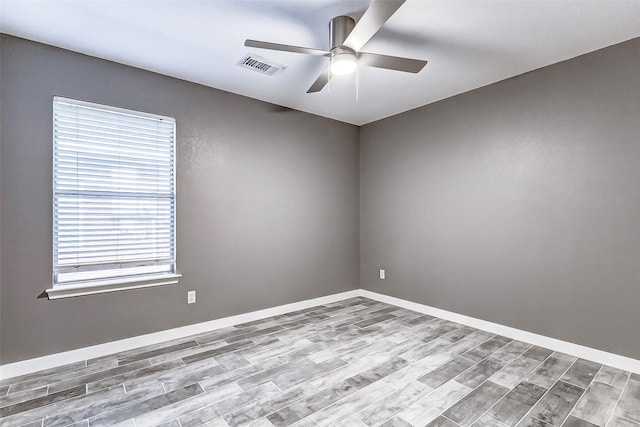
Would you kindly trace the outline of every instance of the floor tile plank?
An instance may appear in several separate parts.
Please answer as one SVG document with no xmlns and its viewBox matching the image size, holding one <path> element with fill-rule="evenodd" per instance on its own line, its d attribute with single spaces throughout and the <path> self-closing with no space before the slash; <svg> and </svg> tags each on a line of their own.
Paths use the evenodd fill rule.
<svg viewBox="0 0 640 427">
<path fill-rule="evenodd" d="M 534 407 L 530 413 L 530 415 L 540 420 L 553 425 L 559 426 L 567 417 L 584 392 L 582 388 L 559 380 L 541 399 Z"/>
<path fill-rule="evenodd" d="M 267 417 L 274 426 L 286 426 L 294 423 L 300 420 L 357 391 L 357 388 L 344 381 L 334 386 L 322 390 L 312 395 L 307 398 L 292 404 L 275 412 Z"/>
<path fill-rule="evenodd" d="M 73 397 L 67 396 L 67 398 L 60 399 L 43 406 L 38 406 L 23 412 L 20 412 L 5 418 L 0 418 L 0 426 L 19 426 L 26 423 L 35 421 L 56 414 L 65 413 L 97 403 L 103 404 L 111 399 L 117 398 L 124 394 L 124 388 L 120 386 L 90 394 L 82 393 L 83 387 L 79 386 L 74 389 L 69 390 L 77 390 L 78 395 Z M 68 392 L 66 390 L 60 393 Z"/>
<path fill-rule="evenodd" d="M 421 382 L 435 389 L 446 383 L 450 380 L 456 377 L 474 365 L 474 362 L 462 357 L 458 357 L 418 379 Z"/>
<path fill-rule="evenodd" d="M 126 365 L 140 360 L 149 359 L 158 356 L 164 355 L 178 351 L 198 346 L 198 344 L 195 340 L 191 340 L 178 344 L 157 349 L 118 359 L 118 365 Z"/>
<path fill-rule="evenodd" d="M 630 373 L 622 370 L 607 366 L 603 366 L 598 373 L 595 378 L 595 380 L 600 382 L 614 386 L 620 388 L 624 388 L 628 379 L 629 379 Z"/>
<path fill-rule="evenodd" d="M 443 413 L 444 416 L 462 426 L 470 426 L 481 416 L 499 400 L 508 393 L 508 389 L 491 381 L 487 381 L 476 388 L 470 393 Z"/>
<path fill-rule="evenodd" d="M 501 337 L 496 336 L 488 340 L 476 347 L 463 354 L 464 358 L 478 362 L 507 345 L 511 340 Z"/>
<path fill-rule="evenodd" d="M 563 381 L 585 388 L 590 384 L 598 372 L 602 365 L 600 364 L 582 359 L 578 359 L 567 371 L 562 378 Z"/>
<path fill-rule="evenodd" d="M 505 364 L 503 361 L 495 359 L 492 357 L 486 358 L 455 378 L 456 381 L 471 388 L 476 388 L 486 380 L 492 376 L 501 369 L 502 369 Z"/>
<path fill-rule="evenodd" d="M 491 417 L 509 426 L 515 426 L 529 411 L 544 394 L 548 390 L 537 385 L 527 382 L 521 382 L 501 400 L 489 410 L 487 414 Z"/>
<path fill-rule="evenodd" d="M 211 391 L 198 394 L 158 408 L 154 410 L 146 412 L 134 417 L 135 427 L 148 427 L 155 426 L 163 422 L 175 419 L 206 406 L 231 398 L 244 392 L 236 383 L 231 383 Z"/>
<path fill-rule="evenodd" d="M 591 423 L 585 420 L 578 418 L 574 416 L 569 416 L 565 422 L 563 423 L 563 427 L 597 427 L 597 425 Z"/>
<path fill-rule="evenodd" d="M 616 416 L 613 416 L 608 426 L 613 427 L 639 427 L 640 423 L 637 423 L 631 420 Z"/>
<path fill-rule="evenodd" d="M 332 404 L 312 414 L 311 417 L 319 426 L 335 426 L 338 421 L 348 418 L 355 413 L 382 399 L 394 390 L 383 382 L 376 382 L 343 398 Z"/>
<path fill-rule="evenodd" d="M 404 408 L 433 390 L 424 384 L 415 381 L 408 384 L 400 390 L 394 392 L 389 395 L 375 404 L 368 407 L 358 413 L 357 416 L 363 423 L 370 426 L 380 424 L 391 418 L 398 413 Z"/>
<path fill-rule="evenodd" d="M 550 388 L 566 371 L 572 364 L 572 362 L 552 356 L 550 356 L 531 374 L 527 377 L 527 381 L 536 384 L 545 388 Z"/>
<path fill-rule="evenodd" d="M 59 378 L 61 381 L 53 383 L 49 386 L 48 394 L 49 394 L 75 387 L 88 384 L 88 383 L 102 380 L 123 374 L 129 372 L 145 368 L 150 366 L 150 362 L 147 360 L 141 360 L 143 361 L 134 362 L 128 365 L 121 366 L 105 370 L 101 369 L 98 371 L 87 375 L 75 376 L 71 376 L 69 380 L 64 380 L 64 376 Z"/>
<path fill-rule="evenodd" d="M 270 397 L 264 398 L 249 405 L 233 411 L 223 416 L 223 418 L 229 427 L 238 427 L 242 425 L 252 424 L 253 422 L 282 409 L 295 402 L 308 397 L 318 390 L 307 383 L 289 389 L 283 392 Z"/>
<path fill-rule="evenodd" d="M 188 398 L 204 392 L 199 385 L 195 384 L 177 390 L 134 403 L 114 411 L 102 414 L 89 420 L 89 427 L 95 427 L 106 426 L 131 419 L 137 416 Z"/>
<path fill-rule="evenodd" d="M 36 372 L 10 378 L 6 379 L 0 380 L 0 386 L 14 385 L 26 382 L 31 380 L 35 380 L 39 381 L 40 386 L 48 384 L 48 380 L 52 375 L 56 375 L 62 373 L 67 373 L 72 375 L 74 372 L 87 366 L 86 360 L 74 363 L 47 369 Z M 17 391 L 21 390 L 19 387 Z"/>
<path fill-rule="evenodd" d="M 346 381 L 355 387 L 361 389 L 375 382 L 400 369 L 408 364 L 406 360 L 399 357 L 396 357 L 385 363 L 380 364 L 370 369 L 349 378 Z"/>
<path fill-rule="evenodd" d="M 490 379 L 494 382 L 510 389 L 514 387 L 518 384 L 540 365 L 541 361 L 522 355 L 516 359 L 492 376 Z"/>
<path fill-rule="evenodd" d="M 617 416 L 625 418 L 640 423 L 640 382 L 633 379 L 629 379 L 621 397 L 617 408 L 615 412 Z"/>
<path fill-rule="evenodd" d="M 405 409 L 399 413 L 397 417 L 417 427 L 426 425 L 471 392 L 473 390 L 453 380 L 444 384 L 424 397 L 411 404 Z"/>
<path fill-rule="evenodd" d="M 622 389 L 606 384 L 597 381 L 593 381 L 584 394 L 574 409 L 570 414 L 582 420 L 587 421 L 598 426 L 605 426 L 613 412 L 617 403 L 618 399 L 622 393 Z"/>
<path fill-rule="evenodd" d="M 543 361 L 553 353 L 553 351 L 539 346 L 535 346 L 523 354 L 525 355 L 523 356 L 540 361 Z"/>
<path fill-rule="evenodd" d="M 86 388 L 83 386 L 78 386 L 73 388 L 24 401 L 0 408 L 0 417 L 5 417 L 36 408 L 52 404 L 59 401 L 79 396 L 86 395 Z"/>
<path fill-rule="evenodd" d="M 552 425 L 533 417 L 529 416 L 527 416 L 516 426 L 519 427 L 552 427 Z"/>
<path fill-rule="evenodd" d="M 0 397 L 0 408 L 39 397 L 45 396 L 48 390 L 48 386 L 46 385 L 38 388 L 25 390 Z"/>
<path fill-rule="evenodd" d="M 135 402 L 147 399 L 151 397 L 164 394 L 164 390 L 160 383 L 149 383 L 139 390 L 120 393 L 118 388 L 114 388 L 115 392 L 109 390 L 105 390 L 95 393 L 91 401 L 86 400 L 74 407 L 66 411 L 60 411 L 54 414 L 49 414 L 44 421 L 44 427 L 63 427 L 75 423 L 80 423 L 84 420 L 99 416 L 104 413 L 116 411 Z"/>
</svg>

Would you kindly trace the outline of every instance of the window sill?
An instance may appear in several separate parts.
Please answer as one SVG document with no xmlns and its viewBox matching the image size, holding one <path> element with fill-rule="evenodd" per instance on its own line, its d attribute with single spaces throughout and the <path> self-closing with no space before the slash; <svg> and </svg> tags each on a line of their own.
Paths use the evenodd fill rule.
<svg viewBox="0 0 640 427">
<path fill-rule="evenodd" d="M 45 291 L 49 300 L 89 295 L 103 293 L 169 285 L 177 284 L 182 274 L 162 274 L 136 278 L 121 278 L 87 282 L 70 285 L 59 285 Z"/>
</svg>

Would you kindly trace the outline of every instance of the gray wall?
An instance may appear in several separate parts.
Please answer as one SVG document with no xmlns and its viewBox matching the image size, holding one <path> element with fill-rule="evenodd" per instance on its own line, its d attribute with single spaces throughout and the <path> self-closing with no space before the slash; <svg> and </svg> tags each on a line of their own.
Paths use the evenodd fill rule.
<svg viewBox="0 0 640 427">
<path fill-rule="evenodd" d="M 361 286 L 366 289 L 640 359 L 640 39 L 633 40 L 364 126 L 361 130 Z M 379 268 L 387 268 L 387 280 L 377 279 Z"/>
<path fill-rule="evenodd" d="M 2 196 L 1 198 L 2 190 L 1 156 L 2 150 L 1 151 L 2 144 L 2 104 L 1 100 L 3 99 L 2 92 L 2 69 L 3 71 L 2 62 L 3 39 L 0 35 L 0 231 L 2 222 L 1 217 L 2 207 Z M 0 310 L 1 310 L 2 305 L 2 245 L 0 241 Z M 0 338 L 0 366 L 1 364 L 2 344 L 1 335 Z M 0 312 L 0 335 L 2 330 L 2 317 Z M 1 232 L 0 235 L 1 238 Z"/>
<path fill-rule="evenodd" d="M 278 112 L 267 104 L 183 81 L 8 36 L 2 36 L 1 125 L 1 284 L 2 302 L 0 314 L 1 364 L 185 325 L 358 288 L 359 281 L 358 127 L 294 111 Z M 177 286 L 120 292 L 53 301 L 36 297 L 51 285 L 52 231 L 52 96 L 58 95 L 175 117 L 177 121 L 177 240 L 178 268 L 185 275 Z M 196 289 L 198 303 L 186 305 L 186 290 Z"/>
</svg>

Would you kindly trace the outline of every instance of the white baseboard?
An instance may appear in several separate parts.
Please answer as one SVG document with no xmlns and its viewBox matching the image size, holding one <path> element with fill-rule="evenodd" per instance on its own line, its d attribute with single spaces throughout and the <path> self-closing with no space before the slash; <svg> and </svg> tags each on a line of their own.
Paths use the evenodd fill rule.
<svg viewBox="0 0 640 427">
<path fill-rule="evenodd" d="M 222 328 L 308 308 L 315 306 L 339 301 L 361 295 L 360 289 L 302 301 L 214 320 L 120 340 L 64 352 L 26 360 L 0 366 L 0 380 L 18 376 L 38 371 L 94 358 L 149 345 L 211 331 Z"/>
<path fill-rule="evenodd" d="M 576 344 L 456 313 L 367 290 L 357 289 L 345 292 L 228 317 L 102 344 L 17 362 L 0 366 L 0 379 L 6 379 L 38 371 L 94 358 L 149 345 L 211 331 L 222 328 L 333 302 L 360 296 L 452 321 L 489 332 L 543 347 L 628 371 L 640 373 L 640 360 L 634 359 Z"/>
<path fill-rule="evenodd" d="M 360 295 L 364 297 L 444 319 L 524 342 L 568 354 L 577 357 L 631 372 L 640 373 L 640 360 L 635 359 L 561 340 L 529 332 L 476 318 L 390 296 L 366 290 L 360 290 Z"/>
</svg>

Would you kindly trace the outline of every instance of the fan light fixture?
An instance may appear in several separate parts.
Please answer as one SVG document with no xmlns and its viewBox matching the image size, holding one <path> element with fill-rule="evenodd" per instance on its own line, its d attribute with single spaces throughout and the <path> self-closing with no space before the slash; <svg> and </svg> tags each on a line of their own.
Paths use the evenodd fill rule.
<svg viewBox="0 0 640 427">
<path fill-rule="evenodd" d="M 332 56 L 330 70 L 333 75 L 347 75 L 352 73 L 356 70 L 357 66 L 355 55 L 353 53 L 344 51 L 336 54 Z"/>
</svg>

